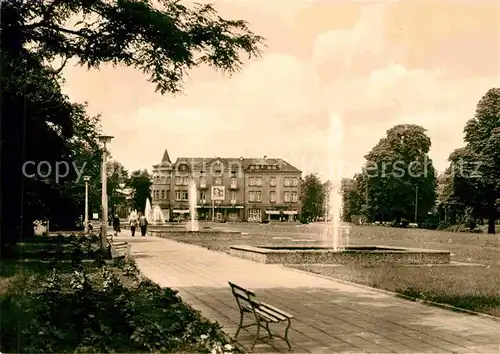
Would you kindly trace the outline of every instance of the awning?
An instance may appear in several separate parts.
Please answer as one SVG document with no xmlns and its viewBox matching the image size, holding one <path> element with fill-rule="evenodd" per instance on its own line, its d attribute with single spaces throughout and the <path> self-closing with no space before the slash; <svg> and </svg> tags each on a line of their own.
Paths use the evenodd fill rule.
<svg viewBox="0 0 500 354">
<path fill-rule="evenodd" d="M 177 213 L 184 214 L 189 213 L 189 210 L 175 210 L 174 208 L 173 213 Z"/>
<path fill-rule="evenodd" d="M 268 215 L 279 215 L 280 213 L 280 211 L 278 210 L 267 210 L 264 212 Z"/>
<path fill-rule="evenodd" d="M 298 213 L 298 211 L 283 211 L 283 214 L 288 215 L 297 215 Z"/>
</svg>

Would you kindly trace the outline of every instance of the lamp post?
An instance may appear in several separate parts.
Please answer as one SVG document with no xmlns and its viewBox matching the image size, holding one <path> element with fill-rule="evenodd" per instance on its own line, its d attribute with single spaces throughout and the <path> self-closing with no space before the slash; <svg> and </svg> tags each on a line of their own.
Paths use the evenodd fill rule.
<svg viewBox="0 0 500 354">
<path fill-rule="evenodd" d="M 102 202 L 101 231 L 101 251 L 104 253 L 107 249 L 107 240 L 108 208 L 107 185 L 107 155 L 106 144 L 111 143 L 112 136 L 100 135 L 98 138 L 99 142 L 103 144 L 102 164 L 101 171 L 102 195 Z"/>
<path fill-rule="evenodd" d="M 90 176 L 84 176 L 85 186 L 85 208 L 84 227 L 84 234 L 87 235 L 89 231 L 88 225 L 89 223 L 88 217 L 89 213 L 88 208 L 88 186 L 90 178 Z"/>
</svg>

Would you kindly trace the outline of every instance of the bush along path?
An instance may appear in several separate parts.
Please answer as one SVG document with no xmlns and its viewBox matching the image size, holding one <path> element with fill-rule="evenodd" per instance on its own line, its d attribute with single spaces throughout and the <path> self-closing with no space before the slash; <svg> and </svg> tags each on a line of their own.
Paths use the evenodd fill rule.
<svg viewBox="0 0 500 354">
<path fill-rule="evenodd" d="M 55 352 L 59 353 L 78 352 L 92 353 L 121 352 L 164 352 L 233 353 L 237 351 L 226 340 L 220 326 L 205 319 L 196 311 L 183 302 L 174 290 L 160 287 L 142 276 L 132 261 L 117 260 L 110 262 L 98 257 L 93 260 L 83 260 L 82 250 L 88 249 L 90 240 L 82 236 L 74 239 L 64 251 L 72 255 L 71 261 L 53 259 L 43 270 L 32 272 L 20 270 L 18 275 L 0 295 L 0 306 L 2 310 L 0 338 L 0 352 Z"/>
</svg>

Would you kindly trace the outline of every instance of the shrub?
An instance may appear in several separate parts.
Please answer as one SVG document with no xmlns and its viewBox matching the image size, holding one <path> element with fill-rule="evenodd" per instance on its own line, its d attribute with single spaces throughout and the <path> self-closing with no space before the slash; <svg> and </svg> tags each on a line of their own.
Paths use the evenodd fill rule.
<svg viewBox="0 0 500 354">
<path fill-rule="evenodd" d="M 218 324 L 210 322 L 182 301 L 174 290 L 162 287 L 142 277 L 134 262 L 114 260 L 110 266 L 103 258 L 96 258 L 94 262 L 82 262 L 81 256 L 83 251 L 94 247 L 83 237 L 72 240 L 71 246 L 66 251 L 73 256 L 71 264 L 54 261 L 50 272 L 25 279 L 0 300 L 3 312 L 0 352 L 84 352 L 88 353 L 125 352 L 231 352 Z"/>
</svg>

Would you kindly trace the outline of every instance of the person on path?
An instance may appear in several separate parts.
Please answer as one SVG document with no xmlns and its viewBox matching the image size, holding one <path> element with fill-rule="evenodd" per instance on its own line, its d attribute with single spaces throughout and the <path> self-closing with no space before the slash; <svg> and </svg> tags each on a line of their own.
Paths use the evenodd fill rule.
<svg viewBox="0 0 500 354">
<path fill-rule="evenodd" d="M 143 215 L 141 215 L 139 219 L 139 224 L 141 231 L 141 236 L 146 236 L 146 234 L 148 222 L 145 216 Z"/>
<path fill-rule="evenodd" d="M 115 236 L 119 236 L 118 235 L 121 231 L 120 224 L 120 220 L 117 214 L 114 216 L 113 223 L 113 227 Z"/>
<path fill-rule="evenodd" d="M 137 215 L 136 214 L 132 214 L 129 221 L 132 238 L 133 237 L 135 236 L 135 232 L 138 225 Z"/>
</svg>

